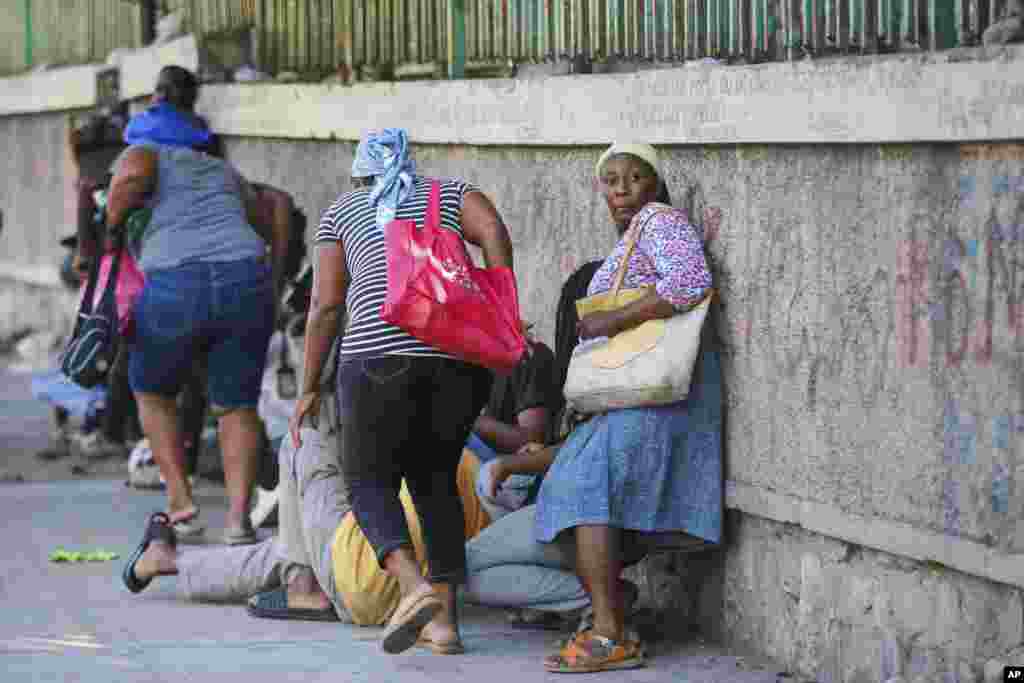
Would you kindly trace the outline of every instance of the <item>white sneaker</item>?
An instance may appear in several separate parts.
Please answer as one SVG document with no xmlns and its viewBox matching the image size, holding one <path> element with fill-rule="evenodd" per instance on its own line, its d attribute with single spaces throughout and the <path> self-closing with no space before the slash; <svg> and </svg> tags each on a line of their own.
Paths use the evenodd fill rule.
<svg viewBox="0 0 1024 683">
<path fill-rule="evenodd" d="M 271 491 L 256 486 L 254 490 L 253 500 L 251 505 L 250 514 L 250 520 L 253 528 L 260 528 L 271 516 L 277 510 L 278 502 L 278 489 L 276 488 Z"/>
</svg>

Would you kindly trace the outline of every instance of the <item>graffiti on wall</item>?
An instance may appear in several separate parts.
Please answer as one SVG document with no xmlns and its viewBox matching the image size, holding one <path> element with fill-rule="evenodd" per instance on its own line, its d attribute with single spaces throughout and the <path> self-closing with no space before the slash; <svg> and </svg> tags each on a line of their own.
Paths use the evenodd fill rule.
<svg viewBox="0 0 1024 683">
<path fill-rule="evenodd" d="M 990 219 L 978 238 L 946 238 L 937 254 L 935 242 L 922 240 L 906 241 L 899 247 L 895 288 L 898 358 L 901 365 L 907 367 L 928 364 L 934 342 L 948 366 L 956 367 L 968 362 L 987 364 L 993 360 L 993 334 L 1007 334 L 1015 351 L 1024 351 L 1024 280 L 1020 266 L 1024 263 L 1024 225 L 1003 223 Z M 1024 176 L 1003 176 L 994 177 L 992 193 L 995 197 L 1008 194 L 1024 195 Z M 959 178 L 959 201 L 961 208 L 976 208 L 977 180 L 973 175 Z M 933 339 L 934 332 L 941 332 L 941 338 Z"/>
</svg>

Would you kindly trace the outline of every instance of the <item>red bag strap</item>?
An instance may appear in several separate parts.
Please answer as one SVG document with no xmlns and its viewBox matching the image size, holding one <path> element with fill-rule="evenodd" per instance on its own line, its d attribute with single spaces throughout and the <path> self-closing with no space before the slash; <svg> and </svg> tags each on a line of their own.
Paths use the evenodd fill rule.
<svg viewBox="0 0 1024 683">
<path fill-rule="evenodd" d="M 429 227 L 441 229 L 440 206 L 441 184 L 436 180 L 432 180 L 431 185 L 425 221 L 425 227 Z"/>
</svg>

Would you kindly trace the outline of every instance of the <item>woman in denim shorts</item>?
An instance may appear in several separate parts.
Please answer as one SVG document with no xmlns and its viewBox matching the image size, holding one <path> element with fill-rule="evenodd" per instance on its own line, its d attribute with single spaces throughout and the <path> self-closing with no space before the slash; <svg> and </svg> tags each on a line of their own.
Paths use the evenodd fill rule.
<svg viewBox="0 0 1024 683">
<path fill-rule="evenodd" d="M 257 407 L 267 346 L 274 324 L 276 277 L 266 259 L 266 243 L 253 228 L 255 209 L 252 191 L 238 172 L 225 161 L 202 150 L 212 150 L 212 136 L 202 120 L 192 112 L 199 91 L 196 77 L 181 67 L 170 66 L 160 72 L 152 107 L 130 120 L 124 136 L 129 146 L 116 162 L 108 206 L 108 225 L 119 226 L 128 210 L 147 205 L 153 214 L 134 250 L 147 281 L 135 307 L 136 328 L 129 370 L 131 387 L 138 401 L 142 425 L 167 485 L 170 518 L 180 536 L 198 535 L 203 531 L 185 472 L 183 438 L 175 399 L 199 358 L 205 355 L 211 409 L 219 416 L 219 434 L 229 502 L 225 543 L 254 543 L 256 538 L 247 515 L 263 438 Z"/>
</svg>

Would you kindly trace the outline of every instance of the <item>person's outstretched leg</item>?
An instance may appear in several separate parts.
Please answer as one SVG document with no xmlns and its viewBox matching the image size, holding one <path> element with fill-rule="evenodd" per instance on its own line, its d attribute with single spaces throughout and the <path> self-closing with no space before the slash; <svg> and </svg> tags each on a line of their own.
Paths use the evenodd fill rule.
<svg viewBox="0 0 1024 683">
<path fill-rule="evenodd" d="M 239 602 L 257 593 L 281 586 L 283 564 L 277 539 L 271 538 L 258 544 L 236 547 L 195 548 L 186 550 L 176 548 L 161 540 L 153 540 L 134 566 L 134 575 L 141 581 L 161 576 L 178 576 L 178 587 L 184 599 L 200 602 Z"/>
</svg>

